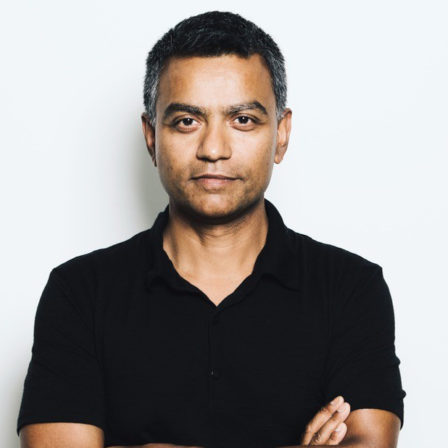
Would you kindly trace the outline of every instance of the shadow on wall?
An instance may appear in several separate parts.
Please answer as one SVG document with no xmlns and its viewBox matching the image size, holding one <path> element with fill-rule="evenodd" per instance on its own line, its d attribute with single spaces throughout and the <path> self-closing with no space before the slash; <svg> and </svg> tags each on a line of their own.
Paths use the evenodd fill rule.
<svg viewBox="0 0 448 448">
<path fill-rule="evenodd" d="M 134 173 L 133 179 L 135 179 L 134 189 L 135 193 L 139 200 L 139 208 L 143 214 L 143 221 L 147 223 L 147 227 L 151 226 L 160 211 L 162 211 L 168 203 L 168 196 L 163 187 L 159 178 L 158 169 L 154 166 L 146 146 L 143 133 L 132 132 L 129 139 L 130 147 L 135 148 L 133 152 L 132 164 L 129 168 L 130 172 Z"/>
<path fill-rule="evenodd" d="M 135 124 L 135 119 L 139 121 L 139 117 L 130 119 L 126 151 L 132 151 L 132 155 L 128 158 L 129 164 L 122 169 L 129 172 L 129 177 L 133 182 L 132 188 L 137 199 L 138 209 L 141 213 L 140 220 L 146 224 L 141 230 L 151 227 L 158 213 L 164 209 L 168 202 L 168 196 L 162 186 L 157 169 L 153 164 L 145 144 L 144 138 L 139 126 Z M 3 391 L 4 419 L 4 426 L 10 429 L 0 437 L 0 446 L 20 448 L 20 443 L 16 433 L 16 424 L 23 392 L 23 386 L 31 355 L 31 348 L 32 339 L 23 352 L 18 354 L 14 363 L 15 368 L 10 370 L 11 376 L 8 382 L 9 386 L 7 391 Z M 23 314 L 21 323 L 19 315 L 17 318 L 19 326 L 29 325 L 29 314 Z M 33 327 L 25 329 L 29 335 L 33 335 Z M 36 296 L 40 295 L 41 291 L 35 291 Z M 32 310 L 33 317 L 36 310 Z"/>
</svg>

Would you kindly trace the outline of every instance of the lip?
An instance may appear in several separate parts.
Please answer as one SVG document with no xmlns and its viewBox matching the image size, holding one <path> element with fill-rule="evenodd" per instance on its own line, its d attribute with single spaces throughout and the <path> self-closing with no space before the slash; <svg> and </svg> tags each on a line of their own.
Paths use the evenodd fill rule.
<svg viewBox="0 0 448 448">
<path fill-rule="evenodd" d="M 237 178 L 228 178 L 230 177 L 216 175 L 212 176 L 206 175 L 208 176 L 203 176 L 197 177 L 193 179 L 205 189 L 211 191 L 217 191 L 233 183 Z"/>
<path fill-rule="evenodd" d="M 224 175 L 214 174 L 206 174 L 195 177 L 193 178 L 195 179 L 208 178 L 212 179 L 216 179 L 233 180 L 237 178 L 229 177 Z"/>
</svg>

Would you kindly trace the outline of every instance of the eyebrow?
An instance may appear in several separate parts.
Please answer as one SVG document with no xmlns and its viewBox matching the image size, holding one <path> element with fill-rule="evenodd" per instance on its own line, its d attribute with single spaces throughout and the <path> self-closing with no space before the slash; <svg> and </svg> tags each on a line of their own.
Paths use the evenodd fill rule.
<svg viewBox="0 0 448 448">
<path fill-rule="evenodd" d="M 186 112 L 197 115 L 205 118 L 208 114 L 207 109 L 184 103 L 173 102 L 168 105 L 165 110 L 163 114 L 163 119 L 165 119 L 175 112 L 177 111 Z M 255 100 L 251 102 L 233 105 L 223 109 L 226 115 L 231 115 L 240 111 L 245 110 L 256 110 L 260 111 L 264 115 L 268 115 L 266 108 L 259 102 Z"/>
</svg>

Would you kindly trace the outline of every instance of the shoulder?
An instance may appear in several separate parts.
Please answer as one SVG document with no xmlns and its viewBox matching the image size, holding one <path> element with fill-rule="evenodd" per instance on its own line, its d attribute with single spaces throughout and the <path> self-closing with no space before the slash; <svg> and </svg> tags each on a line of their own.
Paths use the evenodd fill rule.
<svg viewBox="0 0 448 448">
<path fill-rule="evenodd" d="M 355 269 L 372 268 L 379 267 L 379 264 L 374 261 L 367 258 L 359 253 L 348 250 L 339 246 L 318 240 L 308 235 L 297 232 L 289 228 L 288 230 L 291 240 L 300 256 L 314 263 L 322 263 L 338 265 L 342 268 Z"/>
<path fill-rule="evenodd" d="M 307 276 L 330 285 L 332 290 L 336 291 L 341 289 L 354 288 L 368 281 L 372 277 L 382 273 L 382 267 L 376 262 L 360 254 L 339 246 L 318 240 L 307 235 L 288 229 L 292 244 L 299 259 L 300 264 L 306 272 Z"/>
<path fill-rule="evenodd" d="M 66 326 L 74 334 L 81 328 L 78 324 L 80 320 L 90 329 L 95 328 L 96 316 L 100 306 L 106 302 L 109 297 L 113 296 L 120 285 L 126 284 L 131 275 L 139 275 L 146 260 L 146 244 L 149 228 L 125 240 L 106 247 L 99 248 L 73 257 L 56 266 L 50 271 L 48 279 L 40 298 L 36 314 L 36 326 L 39 332 L 47 331 L 48 322 L 54 321 L 56 315 L 58 324 Z"/>
<path fill-rule="evenodd" d="M 140 266 L 145 264 L 148 256 L 147 251 L 147 242 L 151 229 L 146 229 L 126 239 L 105 247 L 101 247 L 91 251 L 77 255 L 55 266 L 49 275 L 54 275 L 60 279 L 71 289 L 76 287 L 89 288 L 95 288 L 101 280 L 118 278 L 122 274 L 138 271 Z"/>
</svg>

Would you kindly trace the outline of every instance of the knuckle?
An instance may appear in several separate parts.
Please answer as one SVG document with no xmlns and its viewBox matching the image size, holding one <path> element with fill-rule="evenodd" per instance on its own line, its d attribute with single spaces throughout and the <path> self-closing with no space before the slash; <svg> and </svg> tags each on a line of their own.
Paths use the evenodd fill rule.
<svg viewBox="0 0 448 448">
<path fill-rule="evenodd" d="M 330 436 L 330 439 L 333 440 L 337 440 L 339 437 L 339 432 L 335 432 L 333 431 Z"/>
<path fill-rule="evenodd" d="M 320 444 L 320 443 L 322 439 L 322 435 L 319 431 L 315 433 L 313 437 L 312 441 L 318 444 Z"/>
<path fill-rule="evenodd" d="M 332 417 L 331 420 L 337 422 L 344 420 L 344 419 L 346 412 L 335 412 Z"/>
<path fill-rule="evenodd" d="M 330 435 L 330 439 L 335 440 L 339 437 L 339 435 L 341 432 L 341 427 L 340 429 L 339 426 L 333 430 Z"/>
<path fill-rule="evenodd" d="M 344 430 L 346 425 L 342 422 L 331 432 L 330 439 L 335 440 L 339 439 Z"/>
<path fill-rule="evenodd" d="M 345 418 L 343 415 L 339 414 L 340 415 L 333 416 L 330 420 L 330 421 L 334 427 L 335 430 L 339 425 L 339 424 L 345 420 Z"/>
</svg>

